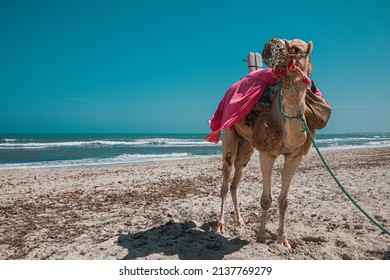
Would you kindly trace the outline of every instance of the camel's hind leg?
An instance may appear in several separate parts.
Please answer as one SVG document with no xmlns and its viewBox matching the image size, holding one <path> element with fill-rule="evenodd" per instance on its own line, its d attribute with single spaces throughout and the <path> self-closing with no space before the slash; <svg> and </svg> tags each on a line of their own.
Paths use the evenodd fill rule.
<svg viewBox="0 0 390 280">
<path fill-rule="evenodd" d="M 217 228 L 215 230 L 218 232 L 223 232 L 225 223 L 224 220 L 224 210 L 226 202 L 228 190 L 229 178 L 231 173 L 232 167 L 235 162 L 237 154 L 238 144 L 238 138 L 236 132 L 232 129 L 224 129 L 222 136 L 222 143 L 223 165 L 223 175 L 221 191 L 221 209 L 220 216 Z"/>
<path fill-rule="evenodd" d="M 253 146 L 249 142 L 240 137 L 238 145 L 237 157 L 235 163 L 235 171 L 233 180 L 230 189 L 234 207 L 236 216 L 237 222 L 239 226 L 246 226 L 240 214 L 237 197 L 237 189 L 245 168 L 249 161 L 254 151 Z"/>
</svg>

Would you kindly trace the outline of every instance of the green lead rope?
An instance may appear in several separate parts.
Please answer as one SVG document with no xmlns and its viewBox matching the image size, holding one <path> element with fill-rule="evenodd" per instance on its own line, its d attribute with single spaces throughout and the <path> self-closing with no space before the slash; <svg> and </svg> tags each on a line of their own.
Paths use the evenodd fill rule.
<svg viewBox="0 0 390 280">
<path fill-rule="evenodd" d="M 282 81 L 283 80 L 279 79 L 278 88 L 278 103 L 280 112 L 282 116 L 288 119 L 298 119 L 302 124 L 303 130 L 307 132 L 319 156 L 325 167 L 333 178 L 342 191 L 357 208 L 373 223 L 385 233 L 390 236 L 390 231 L 385 228 L 365 211 L 355 200 L 343 186 L 336 176 L 334 174 L 320 151 L 310 130 L 303 116 L 299 107 L 296 92 L 293 84 L 291 80 L 291 86 L 297 103 L 298 111 L 298 115 L 294 116 L 287 115 L 283 110 L 281 95 Z"/>
</svg>

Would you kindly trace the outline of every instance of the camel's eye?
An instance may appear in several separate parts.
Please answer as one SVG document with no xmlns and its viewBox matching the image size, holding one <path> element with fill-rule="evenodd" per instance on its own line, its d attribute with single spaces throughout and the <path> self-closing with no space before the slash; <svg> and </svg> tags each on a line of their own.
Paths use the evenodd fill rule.
<svg viewBox="0 0 390 280">
<path fill-rule="evenodd" d="M 297 47 L 295 47 L 293 48 L 295 53 L 297 53 L 301 50 Z"/>
</svg>

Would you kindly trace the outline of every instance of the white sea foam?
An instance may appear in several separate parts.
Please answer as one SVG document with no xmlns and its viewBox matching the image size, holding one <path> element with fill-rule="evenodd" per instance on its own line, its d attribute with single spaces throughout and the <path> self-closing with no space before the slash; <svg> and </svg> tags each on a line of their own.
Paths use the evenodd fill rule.
<svg viewBox="0 0 390 280">
<path fill-rule="evenodd" d="M 320 147 L 318 148 L 322 151 L 327 150 L 343 150 L 360 149 L 379 148 L 381 148 L 390 147 L 390 141 L 373 141 L 369 142 L 366 142 L 362 144 L 357 145 L 349 144 L 343 144 L 337 143 L 324 147 Z"/>
<path fill-rule="evenodd" d="M 390 145 L 390 141 L 388 140 L 385 140 L 381 141 L 370 141 L 364 144 L 369 145 L 383 146 L 387 146 Z"/>
<path fill-rule="evenodd" d="M 316 139 L 316 142 L 321 143 L 345 143 L 352 142 L 369 141 L 375 139 L 381 139 L 381 136 L 374 136 L 372 137 L 355 137 L 339 138 L 321 139 Z M 389 138 L 382 138 L 384 141 L 385 140 L 390 140 Z"/>
<path fill-rule="evenodd" d="M 17 139 L 11 139 L 5 138 L 0 140 L 3 140 L 1 141 L 10 142 L 17 141 Z"/>
<path fill-rule="evenodd" d="M 0 170 L 15 169 L 42 168 L 54 168 L 87 167 L 100 166 L 115 165 L 130 164 L 151 162 L 160 161 L 174 160 L 181 159 L 214 157 L 216 155 L 201 156 L 188 153 L 172 153 L 168 154 L 123 154 L 115 157 L 109 158 L 90 158 L 75 160 L 68 160 L 46 161 L 36 162 L 22 163 L 0 164 Z"/>
<path fill-rule="evenodd" d="M 0 145 L 0 149 L 41 149 L 57 147 L 66 147 L 88 145 L 95 141 L 86 142 L 88 141 L 75 141 L 73 142 L 50 142 L 46 143 L 42 142 L 40 143 L 36 142 L 30 143 L 1 143 Z"/>
<path fill-rule="evenodd" d="M 154 146 L 154 145 L 161 146 L 182 146 L 186 147 L 199 146 L 211 146 L 216 144 L 214 144 L 206 141 L 202 139 L 185 139 L 165 138 L 151 138 L 147 139 L 139 139 L 134 142 L 137 145 L 145 145 L 145 146 L 149 145 Z"/>
<path fill-rule="evenodd" d="M 211 146 L 216 144 L 207 142 L 203 140 L 190 139 L 158 138 L 150 138 L 146 139 L 137 139 L 128 141 L 108 140 L 81 141 L 52 142 L 41 142 L 19 143 L 0 143 L 0 149 L 46 149 L 51 148 L 91 146 L 95 146 L 99 145 L 106 146 L 132 146 L 145 147 L 160 146 L 173 147 L 177 146 L 184 147 Z"/>
</svg>

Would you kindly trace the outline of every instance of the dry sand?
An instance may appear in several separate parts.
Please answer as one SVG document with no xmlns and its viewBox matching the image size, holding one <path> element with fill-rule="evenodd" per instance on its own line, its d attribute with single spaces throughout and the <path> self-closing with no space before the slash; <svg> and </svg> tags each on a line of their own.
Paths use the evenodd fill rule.
<svg viewBox="0 0 390 280">
<path fill-rule="evenodd" d="M 286 219 L 286 230 L 293 249 L 288 250 L 275 243 L 275 236 L 278 223 L 277 198 L 280 187 L 280 174 L 283 158 L 278 158 L 273 175 L 273 200 L 267 226 L 270 239 L 266 244 L 257 243 L 255 235 L 260 219 L 261 178 L 257 155 L 252 157 L 239 188 L 239 201 L 246 228 L 239 228 L 235 226 L 232 203 L 229 196 L 226 214 L 226 232 L 217 235 L 212 229 L 216 226 L 220 209 L 221 158 L 184 160 L 137 165 L 71 169 L 36 169 L 0 171 L 0 259 L 241 259 L 390 259 L 390 239 L 361 214 L 343 194 L 322 165 L 317 155 L 313 151 L 303 162 L 292 182 Z M 390 229 L 390 148 L 354 150 L 324 153 L 326 158 L 341 181 L 360 204 L 386 228 Z"/>
</svg>

